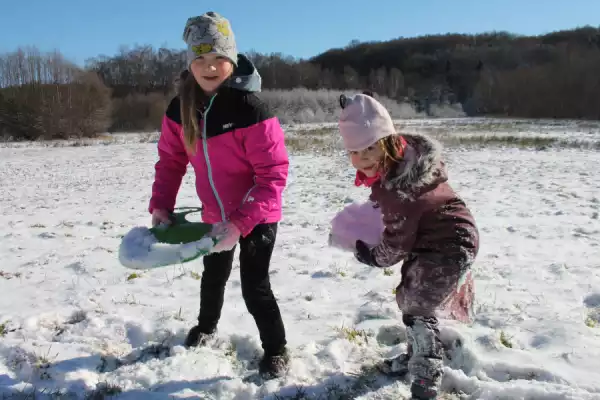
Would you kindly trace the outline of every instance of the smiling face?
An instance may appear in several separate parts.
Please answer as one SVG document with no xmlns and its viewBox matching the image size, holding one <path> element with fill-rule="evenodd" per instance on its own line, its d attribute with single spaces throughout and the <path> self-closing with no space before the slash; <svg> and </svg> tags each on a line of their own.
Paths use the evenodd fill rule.
<svg viewBox="0 0 600 400">
<path fill-rule="evenodd" d="M 190 69 L 196 81 L 200 86 L 204 92 L 210 95 L 214 93 L 217 89 L 232 73 L 234 68 L 232 62 L 225 57 L 214 54 L 205 54 L 195 59 L 191 64 Z"/>
<path fill-rule="evenodd" d="M 385 154 L 378 142 L 361 151 L 349 151 L 351 161 L 353 166 L 368 177 L 373 177 L 377 175 L 382 164 Z"/>
</svg>

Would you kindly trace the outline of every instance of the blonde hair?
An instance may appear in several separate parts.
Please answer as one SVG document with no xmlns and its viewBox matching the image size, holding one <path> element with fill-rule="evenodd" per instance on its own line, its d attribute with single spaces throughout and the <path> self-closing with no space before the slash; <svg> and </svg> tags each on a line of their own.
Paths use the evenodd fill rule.
<svg viewBox="0 0 600 400">
<path fill-rule="evenodd" d="M 180 100 L 180 113 L 183 132 L 183 136 L 185 147 L 189 150 L 191 154 L 195 154 L 197 141 L 201 134 L 200 126 L 197 117 L 198 107 L 204 99 L 208 100 L 208 96 L 203 91 L 191 72 L 187 69 L 182 72 L 179 79 L 178 92 Z M 229 75 L 226 79 L 233 75 L 234 67 L 232 67 Z"/>
<path fill-rule="evenodd" d="M 377 143 L 383 152 L 384 154 L 383 158 L 381 161 L 381 166 L 384 171 L 388 171 L 393 165 L 398 163 L 403 160 L 404 153 L 404 149 L 401 138 L 400 134 L 394 134 L 381 139 Z"/>
<path fill-rule="evenodd" d="M 180 113 L 183 132 L 183 136 L 185 147 L 194 155 L 196 151 L 197 140 L 201 133 L 197 116 L 196 116 L 198 105 L 202 96 L 202 90 L 197 83 L 192 73 L 186 70 L 182 73 L 179 87 L 180 105 Z"/>
</svg>

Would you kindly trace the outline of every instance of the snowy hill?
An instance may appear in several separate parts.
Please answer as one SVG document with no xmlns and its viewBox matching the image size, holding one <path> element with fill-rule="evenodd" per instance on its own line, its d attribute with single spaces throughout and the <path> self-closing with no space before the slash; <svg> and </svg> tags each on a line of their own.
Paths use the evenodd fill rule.
<svg viewBox="0 0 600 400">
<path fill-rule="evenodd" d="M 347 201 L 364 199 L 368 192 L 352 187 L 352 170 L 341 154 L 292 153 L 289 185 L 285 195 L 285 211 L 272 264 L 272 284 L 282 311 L 293 361 L 288 376 L 259 385 L 243 380 L 261 353 L 256 328 L 242 301 L 239 272 L 235 267 L 228 284 L 219 335 L 208 347 L 187 351 L 181 344 L 198 313 L 201 262 L 143 272 L 124 269 L 116 258 L 120 237 L 133 227 L 151 223 L 146 210 L 156 156 L 155 143 L 127 143 L 123 144 L 52 148 L 19 146 L 0 148 L 0 394 L 1 398 L 67 398 L 101 398 L 112 393 L 123 399 L 169 399 L 175 397 L 202 399 L 401 398 L 408 395 L 408 386 L 360 370 L 375 360 L 402 352 L 406 344 L 393 292 L 400 279 L 399 266 L 386 270 L 370 269 L 356 262 L 351 255 L 327 247 L 328 221 Z M 443 340 L 450 346 L 443 385 L 448 399 L 600 399 L 600 180 L 595 172 L 600 161 L 600 152 L 574 149 L 530 150 L 492 147 L 481 149 L 449 148 L 445 150 L 451 182 L 472 209 L 481 230 L 482 248 L 476 265 L 477 315 L 472 326 L 443 323 Z M 187 175 L 177 204 L 183 206 L 197 206 L 191 173 Z"/>
</svg>

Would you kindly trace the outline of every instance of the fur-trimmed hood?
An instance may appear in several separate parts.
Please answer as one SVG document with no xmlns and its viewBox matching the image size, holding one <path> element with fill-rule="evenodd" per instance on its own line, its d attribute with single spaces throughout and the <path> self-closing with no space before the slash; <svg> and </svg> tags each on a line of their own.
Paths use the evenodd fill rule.
<svg viewBox="0 0 600 400">
<path fill-rule="evenodd" d="M 417 269 L 410 278 L 429 287 L 422 291 L 423 297 L 414 297 L 410 307 L 423 307 L 432 299 L 432 306 L 439 305 L 440 297 L 433 297 L 434 289 L 430 282 L 438 282 L 445 276 L 451 275 L 455 282 L 472 262 L 479 250 L 479 234 L 473 216 L 460 196 L 455 192 L 447 181 L 448 177 L 442 158 L 442 147 L 440 143 L 429 137 L 417 134 L 402 135 L 406 142 L 404 160 L 391 167 L 379 185 L 372 185 L 370 199 L 380 207 L 385 228 L 383 241 L 372 249 L 372 255 L 379 266 L 391 266 L 403 260 L 412 264 L 405 271 L 413 271 L 413 267 Z M 433 295 L 428 300 L 429 293 Z"/>
<path fill-rule="evenodd" d="M 438 184 L 447 180 L 447 173 L 442 158 L 442 153 L 443 147 L 437 140 L 420 134 L 402 134 L 403 138 L 407 141 L 407 146 L 404 151 L 404 159 L 393 167 L 386 175 L 382 181 L 382 186 L 388 190 L 395 190 L 400 194 L 409 197 L 414 197 L 423 189 L 429 186 Z"/>
<path fill-rule="evenodd" d="M 370 199 L 380 207 L 385 228 L 381 243 L 370 250 L 377 266 L 386 267 L 404 261 L 402 270 L 407 279 L 422 290 L 417 294 L 407 294 L 411 291 L 399 291 L 398 304 L 409 314 L 414 310 L 424 315 L 432 314 L 436 308 L 442 306 L 439 301 L 451 291 L 451 286 L 455 284 L 471 265 L 479 250 L 479 235 L 474 218 L 464 202 L 447 182 L 448 176 L 442 160 L 442 145 L 435 140 L 423 135 L 402 135 L 407 143 L 403 161 L 393 165 L 379 184 L 372 185 Z"/>
</svg>

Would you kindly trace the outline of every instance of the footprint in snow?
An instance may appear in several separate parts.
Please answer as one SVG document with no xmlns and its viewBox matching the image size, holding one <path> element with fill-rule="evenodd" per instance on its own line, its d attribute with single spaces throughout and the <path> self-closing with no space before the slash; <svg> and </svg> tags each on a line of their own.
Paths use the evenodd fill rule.
<svg viewBox="0 0 600 400">
<path fill-rule="evenodd" d="M 600 231 L 599 230 L 595 230 L 587 229 L 582 227 L 578 227 L 573 230 L 573 236 L 578 237 L 589 237 L 597 235 Z"/>
<path fill-rule="evenodd" d="M 399 324 L 395 325 L 382 326 L 379 330 L 376 336 L 377 342 L 381 345 L 390 346 L 394 346 L 406 341 L 407 339 L 406 333 L 406 329 Z"/>
<path fill-rule="evenodd" d="M 381 303 L 388 302 L 391 298 L 393 301 L 393 297 L 391 297 L 387 294 L 384 294 L 380 292 L 374 291 L 369 291 L 364 295 L 368 300 Z"/>
<path fill-rule="evenodd" d="M 557 275 L 562 276 L 568 273 L 568 265 L 565 263 L 552 263 L 548 268 L 550 272 Z"/>
<path fill-rule="evenodd" d="M 594 293 L 587 295 L 584 299 L 584 304 L 588 309 L 586 313 L 585 325 L 591 328 L 597 327 L 600 323 L 600 293 Z"/>
<path fill-rule="evenodd" d="M 594 293 L 587 295 L 584 299 L 584 304 L 589 308 L 595 308 L 600 307 L 600 293 Z"/>
<path fill-rule="evenodd" d="M 549 347 L 549 346 L 552 342 L 552 337 L 548 335 L 542 334 L 538 334 L 534 336 L 533 336 L 530 341 L 530 346 L 536 349 L 540 350 Z"/>
<path fill-rule="evenodd" d="M 88 274 L 88 272 L 82 262 L 77 261 L 77 262 L 72 263 L 65 266 L 65 268 L 71 269 L 78 274 Z"/>
<path fill-rule="evenodd" d="M 374 320 L 386 320 L 390 319 L 394 320 L 398 320 L 400 316 L 396 303 L 392 300 L 385 302 L 368 302 L 360 306 L 356 313 L 355 324 L 361 323 L 365 321 Z"/>
<path fill-rule="evenodd" d="M 51 239 L 56 237 L 56 234 L 52 232 L 43 232 L 38 235 L 39 238 L 46 239 Z"/>
<path fill-rule="evenodd" d="M 323 278 L 331 278 L 336 276 L 336 274 L 330 271 L 317 271 L 311 275 L 311 278 L 316 278 L 314 279 Z"/>
</svg>

